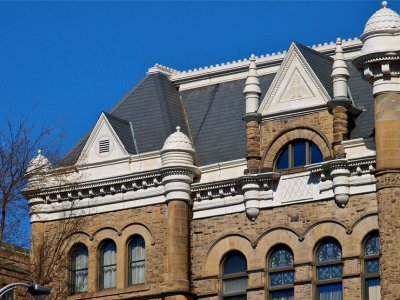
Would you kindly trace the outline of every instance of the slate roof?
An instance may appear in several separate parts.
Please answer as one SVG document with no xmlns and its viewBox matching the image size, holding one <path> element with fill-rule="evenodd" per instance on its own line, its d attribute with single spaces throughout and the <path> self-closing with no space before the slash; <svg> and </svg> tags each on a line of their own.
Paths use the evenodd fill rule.
<svg viewBox="0 0 400 300">
<path fill-rule="evenodd" d="M 130 123 L 127 121 L 117 117 L 109 113 L 104 112 L 105 116 L 123 144 L 128 153 L 133 154 L 137 154 L 137 153 L 134 141 L 134 134 L 131 129 Z"/>
<path fill-rule="evenodd" d="M 174 131 L 177 125 L 181 126 L 183 132 L 191 138 L 197 153 L 197 164 L 204 165 L 245 158 L 246 150 L 245 124 L 242 118 L 245 113 L 245 101 L 242 92 L 244 88 L 245 79 L 209 85 L 179 92 L 167 76 L 160 73 L 147 74 L 142 81 L 106 115 L 118 135 L 128 151 L 133 154 L 160 150 L 168 136 Z M 349 83 L 354 104 L 363 111 L 355 121 L 355 127 L 350 134 L 351 138 L 369 137 L 373 131 L 373 106 L 372 87 L 361 79 L 359 72 L 347 61 L 351 77 Z M 296 43 L 297 47 L 320 80 L 330 96 L 333 94 L 331 76 L 333 60 L 327 56 L 300 44 Z M 74 164 L 78 158 L 84 146 L 89 134 L 61 161 L 63 165 Z M 262 94 L 260 99 L 263 99 L 276 74 L 269 74 L 259 77 Z M 133 129 L 136 145 L 134 143 L 132 137 L 131 124 Z"/>
</svg>

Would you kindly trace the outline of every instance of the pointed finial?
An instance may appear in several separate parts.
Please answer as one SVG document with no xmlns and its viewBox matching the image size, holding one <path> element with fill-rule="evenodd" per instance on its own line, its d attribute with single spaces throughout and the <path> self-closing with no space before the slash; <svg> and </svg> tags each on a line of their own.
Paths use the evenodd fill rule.
<svg viewBox="0 0 400 300">
<path fill-rule="evenodd" d="M 385 8 L 387 7 L 388 3 L 387 1 L 383 1 L 382 3 L 382 7 Z"/>
<path fill-rule="evenodd" d="M 342 42 L 340 38 L 337 38 L 336 45 L 336 49 L 334 59 L 333 67 L 331 76 L 333 81 L 333 98 L 339 99 L 340 98 L 348 98 L 348 89 L 347 80 L 350 76 L 349 74 L 347 65 L 345 60 L 342 46 Z"/>
<path fill-rule="evenodd" d="M 250 61 L 255 61 L 256 59 L 254 54 L 251 54 L 250 59 Z"/>
<path fill-rule="evenodd" d="M 38 151 L 38 155 L 41 155 L 42 151 L 40 148 Z"/>
<path fill-rule="evenodd" d="M 177 132 L 180 132 L 181 127 L 179 126 L 177 126 L 176 129 Z"/>
</svg>

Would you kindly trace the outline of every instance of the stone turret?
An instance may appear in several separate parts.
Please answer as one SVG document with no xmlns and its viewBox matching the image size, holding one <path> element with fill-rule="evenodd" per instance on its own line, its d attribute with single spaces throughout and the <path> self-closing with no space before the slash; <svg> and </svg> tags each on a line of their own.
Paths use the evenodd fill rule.
<svg viewBox="0 0 400 300">
<path fill-rule="evenodd" d="M 180 131 L 179 125 L 176 132 L 172 134 L 167 138 L 161 151 L 162 181 L 165 191 L 166 202 L 168 206 L 167 241 L 167 258 L 168 288 L 167 292 L 171 295 L 166 299 L 173 300 L 184 300 L 193 299 L 190 295 L 190 220 L 192 212 L 191 190 L 190 187 L 194 177 L 200 175 L 199 169 L 194 164 L 194 159 L 195 151 L 190 140 L 185 134 Z"/>
<path fill-rule="evenodd" d="M 360 55 L 353 60 L 353 64 L 359 69 L 365 80 L 373 84 L 375 123 L 376 162 L 377 193 L 378 203 L 378 220 L 380 239 L 380 253 L 381 294 L 383 300 L 400 299 L 399 267 L 398 262 L 400 258 L 398 248 L 400 241 L 400 231 L 396 229 L 399 223 L 398 216 L 400 208 L 400 109 L 400 16 L 395 12 L 387 7 L 388 3 L 384 1 L 381 8 L 371 16 L 365 27 L 364 33 L 360 37 L 363 43 Z"/>
<path fill-rule="evenodd" d="M 245 86 L 243 93 L 245 97 L 246 105 L 246 113 L 243 119 L 246 123 L 246 133 L 247 155 L 247 173 L 256 173 L 259 171 L 261 158 L 260 153 L 260 130 L 259 126 L 260 116 L 257 112 L 259 107 L 259 103 L 261 92 L 256 66 L 256 59 L 253 53 L 250 58 L 250 62 L 248 75 L 246 81 Z"/>
</svg>

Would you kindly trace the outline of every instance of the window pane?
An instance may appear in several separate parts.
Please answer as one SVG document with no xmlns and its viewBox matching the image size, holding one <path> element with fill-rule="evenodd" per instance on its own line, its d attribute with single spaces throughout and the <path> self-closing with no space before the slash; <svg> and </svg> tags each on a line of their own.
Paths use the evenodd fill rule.
<svg viewBox="0 0 400 300">
<path fill-rule="evenodd" d="M 338 243 L 332 242 L 325 242 L 320 245 L 317 250 L 316 255 L 317 261 L 320 262 L 332 260 L 340 260 L 341 258 L 341 249 L 339 245 L 336 244 Z"/>
<path fill-rule="evenodd" d="M 342 276 L 343 265 L 330 265 L 328 266 L 321 266 L 317 268 L 317 272 L 318 280 L 325 280 L 330 279 L 341 278 Z"/>
<path fill-rule="evenodd" d="M 294 291 L 292 290 L 289 290 L 285 291 L 281 291 L 271 292 L 271 300 L 293 300 L 294 298 Z"/>
<path fill-rule="evenodd" d="M 143 283 L 145 282 L 145 243 L 143 238 L 139 236 L 135 236 L 129 244 L 129 284 L 131 285 Z"/>
<path fill-rule="evenodd" d="M 276 169 L 285 169 L 289 168 L 289 146 L 287 145 L 282 151 L 279 156 L 277 160 L 276 167 Z"/>
<path fill-rule="evenodd" d="M 230 274 L 246 272 L 247 268 L 247 264 L 246 259 L 241 253 L 232 253 L 224 260 L 223 267 L 223 274 Z"/>
<path fill-rule="evenodd" d="M 294 283 L 294 271 L 292 270 L 288 271 L 285 271 L 273 273 L 270 274 L 270 282 L 271 286 L 276 286 L 292 284 Z"/>
<path fill-rule="evenodd" d="M 293 143 L 293 165 L 294 167 L 307 165 L 306 164 L 306 142 L 304 141 L 297 141 Z"/>
<path fill-rule="evenodd" d="M 287 249 L 283 248 L 279 248 L 272 253 L 270 257 L 270 267 L 273 268 L 281 267 L 286 266 L 292 266 L 293 264 L 293 254 Z"/>
<path fill-rule="evenodd" d="M 80 245 L 74 249 L 72 253 L 72 274 L 71 278 L 72 282 L 72 293 L 81 293 L 87 291 L 88 283 L 88 250 L 84 245 Z"/>
<path fill-rule="evenodd" d="M 376 279 L 369 279 L 365 282 L 367 282 L 367 287 L 368 299 L 371 300 L 379 300 L 381 299 L 380 288 L 380 279 Z"/>
<path fill-rule="evenodd" d="M 116 286 L 116 272 L 117 268 L 116 263 L 116 246 L 114 242 L 108 240 L 101 248 L 101 258 L 102 270 L 100 286 L 104 289 L 108 288 L 112 288 Z"/>
<path fill-rule="evenodd" d="M 311 161 L 312 164 L 316 163 L 321 162 L 323 161 L 323 157 L 321 152 L 318 146 L 311 142 L 309 142 L 310 145 Z"/>
<path fill-rule="evenodd" d="M 366 266 L 365 265 L 366 273 L 379 273 L 380 269 L 379 260 L 377 257 L 376 259 L 372 259 L 368 260 L 365 262 Z"/>
<path fill-rule="evenodd" d="M 240 292 L 246 292 L 247 286 L 247 278 L 243 277 L 239 278 L 227 279 L 225 279 L 223 283 L 223 293 L 226 294 Z"/>
<path fill-rule="evenodd" d="M 380 247 L 379 236 L 376 234 L 368 238 L 365 244 L 365 255 L 376 255 L 380 253 L 379 248 Z"/>
<path fill-rule="evenodd" d="M 342 285 L 340 282 L 339 284 L 335 284 L 325 285 L 319 287 L 319 300 L 342 300 Z"/>
</svg>

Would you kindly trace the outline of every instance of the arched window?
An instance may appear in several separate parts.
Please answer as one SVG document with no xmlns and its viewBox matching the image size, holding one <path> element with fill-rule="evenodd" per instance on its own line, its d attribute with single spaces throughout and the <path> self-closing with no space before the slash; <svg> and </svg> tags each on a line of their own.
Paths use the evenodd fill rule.
<svg viewBox="0 0 400 300">
<path fill-rule="evenodd" d="M 332 240 L 326 240 L 321 243 L 318 247 L 316 251 L 317 286 L 318 292 L 318 300 L 342 300 L 342 277 L 343 265 L 341 260 L 342 256 L 341 246 L 336 241 Z"/>
<path fill-rule="evenodd" d="M 116 287 L 116 273 L 117 269 L 116 258 L 116 244 L 111 240 L 107 240 L 100 246 L 100 277 L 99 275 L 100 283 L 100 289 L 112 288 Z"/>
<path fill-rule="evenodd" d="M 268 278 L 270 294 L 270 299 L 275 300 L 294 300 L 294 291 L 293 287 L 294 281 L 294 268 L 293 270 L 294 257 L 292 251 L 287 247 L 282 245 L 274 249 L 271 253 L 268 260 Z"/>
<path fill-rule="evenodd" d="M 311 141 L 303 139 L 297 139 L 290 142 L 283 147 L 279 154 L 275 164 L 275 169 L 278 170 L 290 168 L 299 167 L 310 164 L 317 163 L 323 161 L 322 153 L 316 144 Z"/>
<path fill-rule="evenodd" d="M 364 268 L 365 288 L 366 300 L 377 300 L 381 299 L 380 288 L 380 280 L 379 275 L 380 267 L 379 258 L 380 248 L 380 243 L 378 233 L 373 233 L 365 240 L 364 247 Z"/>
<path fill-rule="evenodd" d="M 88 251 L 86 246 L 82 244 L 77 244 L 73 249 L 71 253 L 71 290 L 72 294 L 82 293 L 83 292 L 87 292 L 88 288 Z"/>
<path fill-rule="evenodd" d="M 143 283 L 145 282 L 145 243 L 144 239 L 140 236 L 134 236 L 129 243 L 128 248 L 128 258 L 129 262 L 128 269 L 128 275 L 129 285 L 133 285 Z"/>
<path fill-rule="evenodd" d="M 247 263 L 246 259 L 243 254 L 237 251 L 229 253 L 224 259 L 222 265 L 222 295 L 224 300 L 247 300 Z"/>
</svg>

